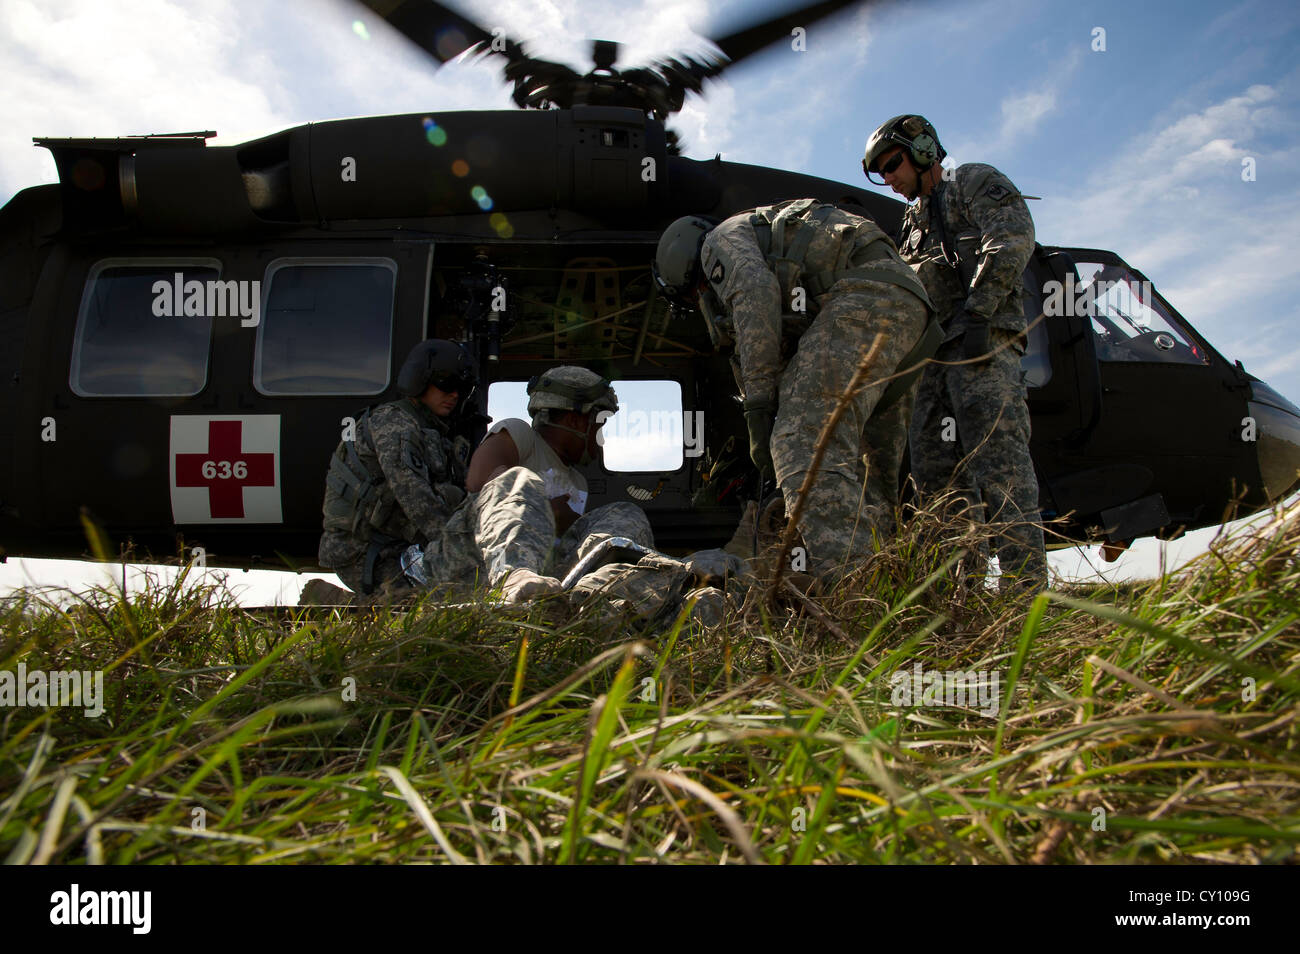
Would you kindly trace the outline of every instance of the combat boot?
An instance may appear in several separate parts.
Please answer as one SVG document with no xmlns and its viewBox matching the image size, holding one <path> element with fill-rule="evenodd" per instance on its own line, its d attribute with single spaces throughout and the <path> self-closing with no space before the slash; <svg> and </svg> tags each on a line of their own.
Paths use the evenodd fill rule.
<svg viewBox="0 0 1300 954">
<path fill-rule="evenodd" d="M 563 591 L 561 581 L 553 577 L 542 576 L 525 568 L 515 568 L 502 580 L 502 601 L 508 604 L 517 604 L 540 598 L 557 594 Z"/>
</svg>

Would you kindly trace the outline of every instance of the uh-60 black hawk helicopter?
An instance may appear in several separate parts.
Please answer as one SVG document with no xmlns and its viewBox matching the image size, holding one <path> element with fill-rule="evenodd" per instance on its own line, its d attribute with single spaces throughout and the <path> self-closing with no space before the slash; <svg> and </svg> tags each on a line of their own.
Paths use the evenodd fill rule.
<svg viewBox="0 0 1300 954">
<path fill-rule="evenodd" d="M 848 4 L 841 0 L 804 7 L 716 40 L 721 55 L 664 60 L 640 69 L 617 69 L 618 44 L 596 41 L 588 74 L 528 56 L 519 44 L 431 1 L 369 0 L 367 5 L 442 63 L 475 44 L 484 56 L 501 56 L 520 111 L 447 111 L 312 123 L 231 147 L 206 147 L 207 133 L 104 139 L 39 139 L 55 156 L 61 183 L 24 189 L 0 211 L 0 447 L 0 544 L 7 555 L 78 556 L 86 553 L 82 507 L 139 555 L 185 555 L 198 544 L 224 565 L 312 565 L 320 532 L 325 467 L 347 417 L 395 395 L 395 370 L 416 341 L 435 336 L 466 342 L 480 362 L 483 382 L 522 381 L 557 363 L 581 363 L 616 380 L 676 381 L 684 412 L 706 412 L 708 453 L 661 474 L 604 472 L 590 479 L 590 506 L 630 497 L 641 503 L 667 549 L 714 545 L 733 531 L 748 478 L 743 419 L 726 356 L 716 353 L 700 317 L 676 311 L 657 295 L 650 266 L 662 228 L 683 213 L 717 216 L 800 196 L 832 201 L 896 231 L 902 203 L 854 186 L 775 169 L 683 157 L 665 123 L 710 76 Z M 1294 490 L 1300 461 L 1300 409 L 1218 353 L 1131 267 L 1110 251 L 1039 246 L 1024 273 L 1028 317 L 1043 313 L 1048 286 L 1132 290 L 1129 296 L 1098 295 L 1091 316 L 1057 315 L 1035 324 L 1025 361 L 1042 511 L 1074 539 L 1124 540 L 1216 524 L 1234 502 L 1244 514 Z M 464 425 L 471 439 L 482 434 L 486 387 Z"/>
</svg>

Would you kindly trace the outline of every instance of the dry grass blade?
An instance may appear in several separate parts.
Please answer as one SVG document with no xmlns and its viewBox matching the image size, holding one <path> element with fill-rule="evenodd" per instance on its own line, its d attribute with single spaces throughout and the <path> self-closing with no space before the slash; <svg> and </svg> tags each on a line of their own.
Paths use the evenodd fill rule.
<svg viewBox="0 0 1300 954">
<path fill-rule="evenodd" d="M 753 844 L 740 819 L 716 794 L 701 784 L 678 774 L 652 769 L 638 771 L 635 777 L 647 779 L 682 790 L 704 802 L 721 820 L 731 835 L 737 847 L 742 853 L 748 863 L 758 865 L 765 863 Z"/>
<path fill-rule="evenodd" d="M 392 766 L 380 766 L 379 770 L 390 778 L 398 789 L 421 823 L 442 849 L 452 864 L 459 865 L 469 864 L 468 860 L 453 848 L 422 798 L 402 773 Z"/>
</svg>

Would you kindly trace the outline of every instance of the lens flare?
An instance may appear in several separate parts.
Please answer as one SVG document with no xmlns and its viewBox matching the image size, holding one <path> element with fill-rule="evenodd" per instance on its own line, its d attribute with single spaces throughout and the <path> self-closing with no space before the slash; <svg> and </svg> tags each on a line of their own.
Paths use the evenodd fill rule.
<svg viewBox="0 0 1300 954">
<path fill-rule="evenodd" d="M 464 32 L 454 26 L 445 28 L 437 33 L 435 39 L 436 56 L 443 62 L 449 61 L 459 55 L 469 46 L 469 42 Z"/>
<path fill-rule="evenodd" d="M 352 24 L 352 29 L 355 34 L 362 39 L 368 41 L 370 38 L 366 25 L 360 20 L 354 20 Z"/>
<path fill-rule="evenodd" d="M 463 178 L 469 173 L 469 165 L 464 159 L 457 159 L 452 163 L 451 170 L 455 176 Z"/>
</svg>

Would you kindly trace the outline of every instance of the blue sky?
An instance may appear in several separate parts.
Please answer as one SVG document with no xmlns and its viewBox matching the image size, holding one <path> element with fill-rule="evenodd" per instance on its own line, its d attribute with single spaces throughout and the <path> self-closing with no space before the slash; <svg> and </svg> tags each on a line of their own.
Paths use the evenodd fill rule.
<svg viewBox="0 0 1300 954">
<path fill-rule="evenodd" d="M 1084 2 L 922 0 L 872 5 L 808 33 L 805 51 L 782 44 L 731 71 L 690 103 L 676 122 L 689 154 L 776 166 L 858 183 L 863 142 L 878 122 L 904 111 L 925 113 L 957 162 L 992 162 L 1028 193 L 1042 243 L 1112 248 L 1142 271 L 1219 350 L 1300 402 L 1300 340 L 1295 321 L 1300 289 L 1300 9 L 1286 2 Z M 220 143 L 237 142 L 299 123 L 342 116 L 508 106 L 508 90 L 489 63 L 457 62 L 437 72 L 373 16 L 342 0 L 184 0 L 0 0 L 0 203 L 25 186 L 57 180 L 52 159 L 29 142 L 34 134 L 84 137 L 216 128 Z M 625 41 L 622 64 L 708 46 L 697 31 L 750 18 L 772 4 L 641 0 L 613 5 L 594 0 L 466 0 L 461 6 L 488 27 L 500 26 L 544 56 L 584 66 L 588 36 Z M 1245 158 L 1254 159 L 1255 182 L 1241 180 Z M 1094 51 L 1096 27 L 1105 30 L 1105 52 Z"/>
</svg>

